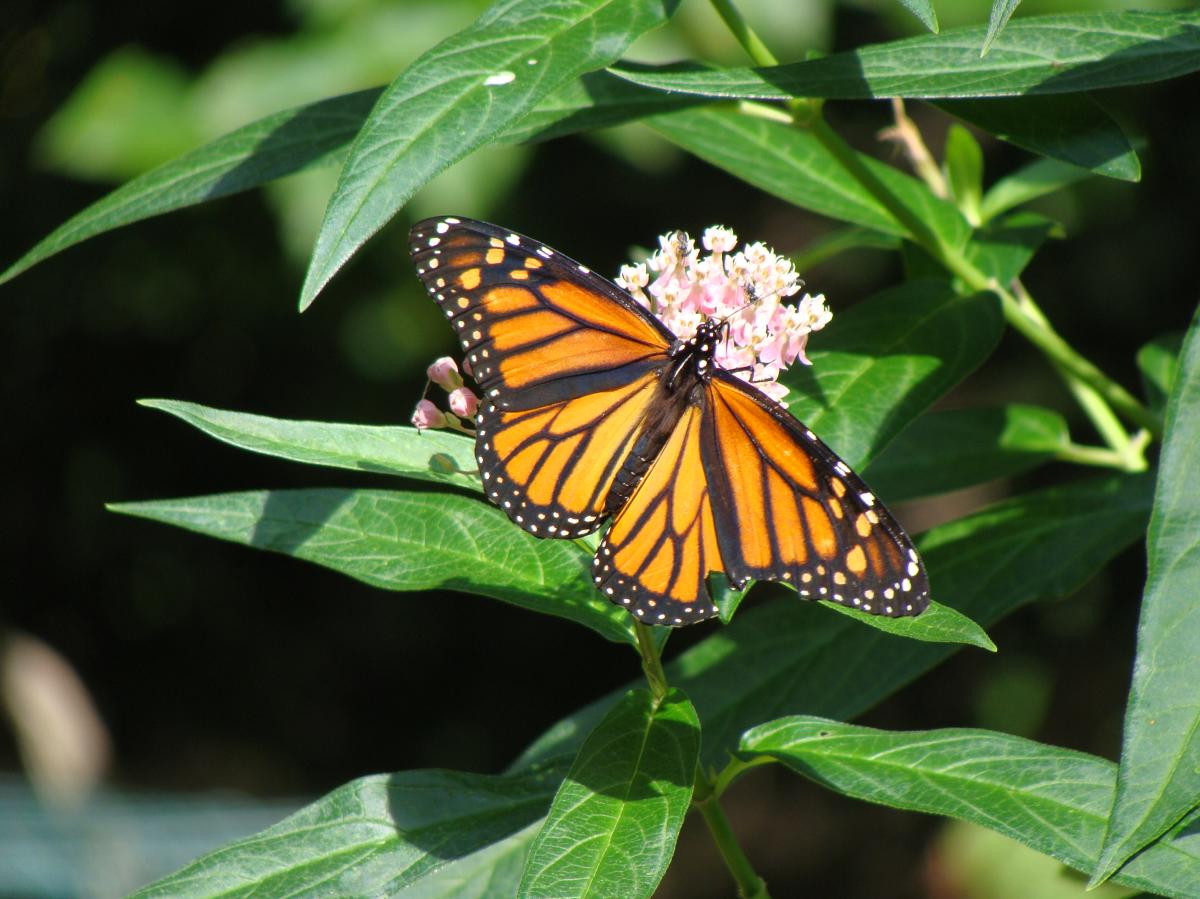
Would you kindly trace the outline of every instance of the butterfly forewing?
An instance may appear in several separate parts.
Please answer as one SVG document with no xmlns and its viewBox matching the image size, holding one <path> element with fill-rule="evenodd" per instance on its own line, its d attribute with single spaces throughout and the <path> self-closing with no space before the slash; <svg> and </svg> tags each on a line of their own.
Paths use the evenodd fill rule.
<svg viewBox="0 0 1200 899">
<path fill-rule="evenodd" d="M 701 448 L 706 478 L 713 491 L 716 526 L 727 576 L 739 587 L 749 579 L 783 581 L 794 586 L 802 596 L 830 600 L 871 613 L 895 616 L 919 614 L 929 603 L 928 579 L 914 546 L 895 519 L 858 476 L 802 424 L 759 391 L 720 370 L 709 380 Z"/>
<path fill-rule="evenodd" d="M 523 236 L 482 223 L 456 219 L 432 219 L 413 227 L 409 246 L 421 278 L 456 332 L 469 367 L 482 391 L 477 428 L 476 454 L 487 495 L 516 523 L 538 536 L 573 537 L 591 533 L 601 525 L 607 492 L 648 416 L 672 335 L 614 285 L 561 254 Z"/>
</svg>

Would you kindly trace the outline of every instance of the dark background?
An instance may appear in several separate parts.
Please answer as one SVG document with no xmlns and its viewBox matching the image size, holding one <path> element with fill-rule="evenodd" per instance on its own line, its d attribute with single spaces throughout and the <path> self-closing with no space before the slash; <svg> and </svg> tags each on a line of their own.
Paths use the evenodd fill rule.
<svg viewBox="0 0 1200 899">
<path fill-rule="evenodd" d="M 387 594 L 320 568 L 105 512 L 104 502 L 300 486 L 395 486 L 387 479 L 307 467 L 236 451 L 133 401 L 163 396 L 282 417 L 388 424 L 407 422 L 429 359 L 453 348 L 403 253 L 404 215 L 378 236 L 302 317 L 295 310 L 303 270 L 281 250 L 275 215 L 258 191 L 124 228 L 73 248 L 0 288 L 0 465 L 4 472 L 0 632 L 34 634 L 75 666 L 112 735 L 114 754 L 107 784 L 137 794 L 230 790 L 260 797 L 315 797 L 361 774 L 431 766 L 497 772 L 549 724 L 640 672 L 634 655 L 577 626 L 464 594 Z M 1027 286 L 1069 341 L 1132 390 L 1139 387 L 1132 353 L 1154 335 L 1184 328 L 1197 301 L 1197 78 L 1102 95 L 1131 133 L 1145 136 L 1144 181 L 1136 185 L 1096 180 L 1038 206 L 1063 220 L 1070 238 L 1046 247 L 1026 274 Z M 890 727 L 992 726 L 1116 758 L 1145 556 L 1133 548 L 1075 597 L 1026 609 L 993 630 L 998 656 L 966 650 L 865 717 L 864 722 Z M 246 35 L 287 37 L 296 26 L 290 9 L 276 4 L 9 2 L 0 30 L 0 257 L 4 265 L 112 186 L 69 177 L 39 164 L 36 135 L 99 59 L 131 42 L 171 57 L 191 73 Z M 594 140 L 570 138 L 536 147 L 504 197 L 483 208 L 438 210 L 484 216 L 540 238 L 601 271 L 614 273 L 630 249 L 671 228 L 723 223 L 785 251 L 797 250 L 832 227 L 682 155 L 646 167 Z M 728 794 L 735 830 L 777 895 L 904 896 L 951 895 L 935 840 L 940 822 L 850 802 L 776 770 L 758 770 Z M 951 403 L 1038 401 L 1068 413 L 1077 441 L 1096 442 L 1051 371 L 1025 343 L 1009 335 L 994 360 L 953 395 Z M 895 257 L 861 250 L 803 274 L 837 309 L 901 277 Z M 733 893 L 702 827 L 690 820 L 662 895 L 721 896 Z M 887 123 L 886 104 L 842 103 L 831 105 L 833 122 L 857 146 L 894 159 L 873 134 Z M 894 23 L 863 12 L 833 14 L 835 48 L 896 35 Z M 961 514 L 981 499 L 973 492 L 901 512 L 917 522 Z M 1019 150 L 986 141 L 988 182 L 1028 160 Z M 1079 476 L 1079 471 L 1050 466 L 988 495 Z M 396 366 L 364 366 L 360 358 L 399 331 Z M 939 155 L 946 119 L 914 103 L 931 148 Z M 0 729 L 0 772 L 22 766 L 11 731 Z M 714 632 L 710 623 L 674 635 L 668 655 Z M 382 313 L 393 329 L 364 338 Z"/>
</svg>

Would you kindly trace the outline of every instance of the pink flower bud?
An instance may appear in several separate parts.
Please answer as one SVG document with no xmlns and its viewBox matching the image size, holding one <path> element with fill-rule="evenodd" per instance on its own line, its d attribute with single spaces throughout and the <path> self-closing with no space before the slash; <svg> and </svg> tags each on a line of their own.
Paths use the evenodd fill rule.
<svg viewBox="0 0 1200 899">
<path fill-rule="evenodd" d="M 469 388 L 461 387 L 451 392 L 449 398 L 449 405 L 452 412 L 462 418 L 473 419 L 476 413 L 478 405 L 478 398 Z"/>
<path fill-rule="evenodd" d="M 423 399 L 417 404 L 412 417 L 412 423 L 418 430 L 435 429 L 445 427 L 447 423 L 447 416 L 428 399 Z"/>
<path fill-rule="evenodd" d="M 452 391 L 462 386 L 463 382 L 455 362 L 451 357 L 441 357 L 434 361 L 426 370 L 428 379 L 447 391 Z"/>
</svg>

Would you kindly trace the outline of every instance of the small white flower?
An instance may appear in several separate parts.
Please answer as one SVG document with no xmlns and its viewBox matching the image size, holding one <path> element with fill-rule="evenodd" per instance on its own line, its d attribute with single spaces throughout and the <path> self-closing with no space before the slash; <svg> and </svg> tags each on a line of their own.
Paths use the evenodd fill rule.
<svg viewBox="0 0 1200 899">
<path fill-rule="evenodd" d="M 731 251 L 737 246 L 737 236 L 733 230 L 723 226 L 711 226 L 705 230 L 702 242 L 704 248 L 717 255 Z"/>
</svg>

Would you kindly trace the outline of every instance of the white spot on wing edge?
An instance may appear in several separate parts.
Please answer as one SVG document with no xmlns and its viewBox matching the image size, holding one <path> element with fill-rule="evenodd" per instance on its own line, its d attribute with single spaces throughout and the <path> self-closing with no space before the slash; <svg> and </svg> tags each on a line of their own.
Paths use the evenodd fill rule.
<svg viewBox="0 0 1200 899">
<path fill-rule="evenodd" d="M 508 84 L 515 80 L 515 73 L 511 71 L 505 70 L 496 73 L 490 76 L 485 80 L 484 84 L 488 86 L 500 86 Z"/>
</svg>

